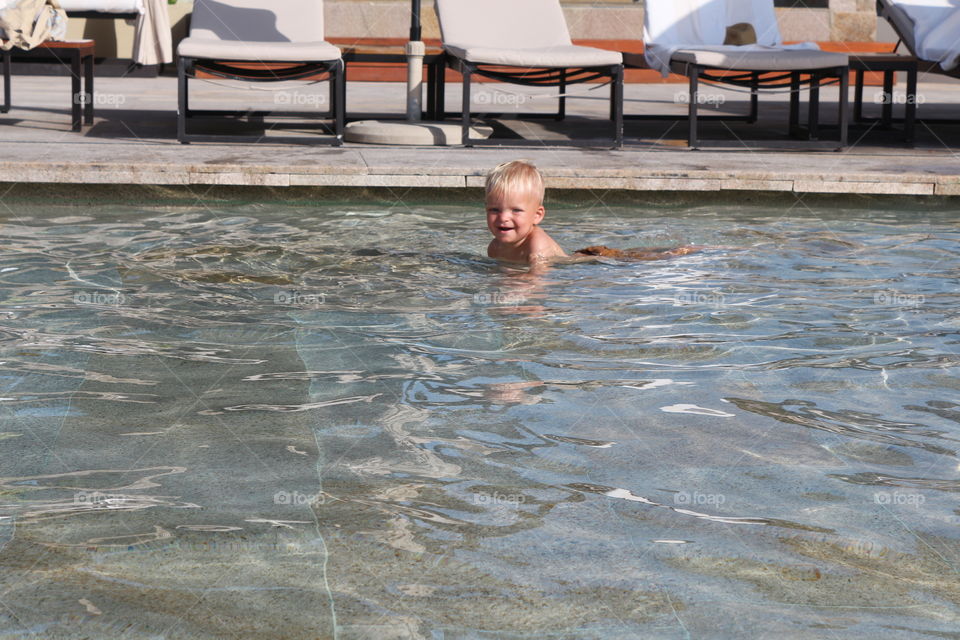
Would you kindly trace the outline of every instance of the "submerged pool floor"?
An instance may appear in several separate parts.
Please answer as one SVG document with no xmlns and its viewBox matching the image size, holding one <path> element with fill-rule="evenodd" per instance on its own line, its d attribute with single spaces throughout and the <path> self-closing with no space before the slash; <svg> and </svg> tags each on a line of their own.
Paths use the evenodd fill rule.
<svg viewBox="0 0 960 640">
<path fill-rule="evenodd" d="M 430 638 L 947 637 L 960 624 L 960 509 L 957 504 L 960 414 L 957 212 L 711 206 L 551 209 L 543 225 L 563 247 L 704 245 L 703 252 L 662 262 L 569 264 L 536 276 L 487 260 L 482 212 L 469 207 L 103 207 L 93 210 L 46 205 L 6 216 L 0 266 L 0 469 L 0 638 Z"/>
</svg>

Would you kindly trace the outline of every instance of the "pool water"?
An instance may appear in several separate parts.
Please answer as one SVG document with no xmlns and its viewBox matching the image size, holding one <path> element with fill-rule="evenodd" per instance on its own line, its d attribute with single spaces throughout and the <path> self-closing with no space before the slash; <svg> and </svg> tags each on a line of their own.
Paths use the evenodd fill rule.
<svg viewBox="0 0 960 640">
<path fill-rule="evenodd" d="M 22 207 L 6 215 L 0 269 L 0 462 L 0 638 L 424 638 L 953 637 L 960 625 L 960 467 L 960 313 L 957 212 L 804 206 L 740 206 L 551 208 L 543 226 L 566 248 L 704 245 L 702 253 L 657 262 L 568 264 L 535 276 L 485 258 L 488 236 L 478 206 L 372 206 Z"/>
</svg>

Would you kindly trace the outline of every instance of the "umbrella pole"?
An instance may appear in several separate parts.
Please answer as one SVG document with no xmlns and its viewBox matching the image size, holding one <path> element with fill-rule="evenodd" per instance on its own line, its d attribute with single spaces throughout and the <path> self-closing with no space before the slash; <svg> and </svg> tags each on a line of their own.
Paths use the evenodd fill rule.
<svg viewBox="0 0 960 640">
<path fill-rule="evenodd" d="M 405 49 L 408 62 L 407 89 L 407 108 L 406 115 L 408 121 L 421 121 L 422 107 L 423 58 L 425 54 L 425 46 L 421 39 L 421 33 L 420 10 L 421 0 L 411 0 L 411 21 L 410 38 Z"/>
<path fill-rule="evenodd" d="M 405 52 L 408 60 L 407 91 L 407 121 L 420 121 L 422 112 L 423 59 L 425 54 L 425 44 L 421 41 L 408 41 Z"/>
</svg>

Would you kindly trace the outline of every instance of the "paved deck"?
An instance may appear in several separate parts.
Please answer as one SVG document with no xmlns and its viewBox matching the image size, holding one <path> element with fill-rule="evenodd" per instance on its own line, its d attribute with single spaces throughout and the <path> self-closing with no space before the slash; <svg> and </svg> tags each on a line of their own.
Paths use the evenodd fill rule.
<svg viewBox="0 0 960 640">
<path fill-rule="evenodd" d="M 317 143 L 301 129 L 273 128 L 253 121 L 243 131 L 263 137 L 260 143 L 205 143 L 182 145 L 176 142 L 176 90 L 174 78 L 98 78 L 95 124 L 79 133 L 69 131 L 69 81 L 62 77 L 14 76 L 14 109 L 0 116 L 0 183 L 377 187 L 463 188 L 481 186 L 484 173 L 501 160 L 522 157 L 534 160 L 547 176 L 549 188 L 642 191 L 757 191 L 858 194 L 960 195 L 960 125 L 919 125 L 915 147 L 904 146 L 899 132 L 866 127 L 851 130 L 851 144 L 844 152 L 800 149 L 783 135 L 786 125 L 785 95 L 762 100 L 760 123 L 709 123 L 703 135 L 721 141 L 699 151 L 686 150 L 684 123 L 628 121 L 624 149 L 609 150 L 605 87 L 568 101 L 568 121 L 542 120 L 530 123 L 504 117 L 496 127 L 504 147 L 395 147 L 348 144 L 338 149 Z M 290 85 L 277 91 L 254 91 L 222 83 L 196 85 L 192 107 L 228 105 L 232 95 L 248 101 L 251 107 L 302 105 L 305 109 L 325 104 L 326 85 Z M 347 108 L 351 118 L 402 112 L 404 93 L 401 85 L 350 83 Z M 683 85 L 627 85 L 626 113 L 685 113 Z M 475 102 L 509 110 L 553 110 L 554 101 L 520 89 L 480 84 Z M 919 88 L 921 117 L 960 117 L 960 85 L 923 80 Z M 725 111 L 744 111 L 743 94 L 719 91 L 709 94 Z M 448 109 L 453 110 L 460 100 L 458 85 L 448 86 Z M 827 90 L 825 116 L 829 122 L 836 93 Z M 868 89 L 866 103 L 876 112 L 873 87 Z M 237 132 L 235 125 L 220 131 Z"/>
</svg>

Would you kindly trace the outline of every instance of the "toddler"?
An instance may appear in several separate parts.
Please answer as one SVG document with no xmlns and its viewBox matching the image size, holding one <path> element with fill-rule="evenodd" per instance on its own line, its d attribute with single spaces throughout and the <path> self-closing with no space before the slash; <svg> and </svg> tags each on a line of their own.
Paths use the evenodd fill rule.
<svg viewBox="0 0 960 640">
<path fill-rule="evenodd" d="M 561 247 L 539 226 L 545 215 L 543 201 L 545 189 L 542 176 L 534 165 L 524 160 L 516 160 L 497 165 L 487 176 L 485 186 L 485 204 L 488 230 L 495 236 L 488 246 L 488 256 L 499 260 L 532 265 L 558 261 L 575 262 L 595 260 L 600 257 L 628 260 L 652 260 L 688 254 L 697 251 L 698 247 L 688 246 L 671 249 L 612 249 L 605 246 L 592 246 L 576 251 L 574 257 L 568 257 Z"/>
<path fill-rule="evenodd" d="M 546 262 L 566 255 L 559 245 L 539 226 L 545 215 L 543 204 L 544 186 L 542 176 L 535 166 L 525 161 L 517 160 L 498 165 L 487 175 L 485 203 L 488 230 L 495 236 L 488 246 L 488 256 L 500 260 L 530 264 Z"/>
</svg>

